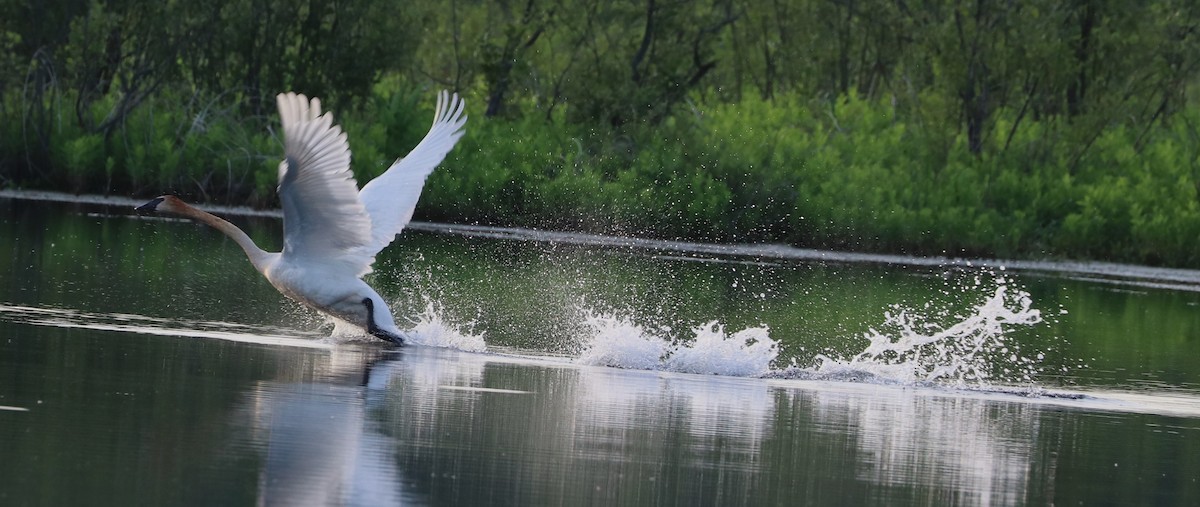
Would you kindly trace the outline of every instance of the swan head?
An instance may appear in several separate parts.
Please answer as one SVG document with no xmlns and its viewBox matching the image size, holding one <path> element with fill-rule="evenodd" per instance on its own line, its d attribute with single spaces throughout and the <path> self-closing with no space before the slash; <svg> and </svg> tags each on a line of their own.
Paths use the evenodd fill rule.
<svg viewBox="0 0 1200 507">
<path fill-rule="evenodd" d="M 186 207 L 183 201 L 172 195 L 161 195 L 142 205 L 135 208 L 136 211 L 143 212 L 170 212 L 178 213 Z"/>
</svg>

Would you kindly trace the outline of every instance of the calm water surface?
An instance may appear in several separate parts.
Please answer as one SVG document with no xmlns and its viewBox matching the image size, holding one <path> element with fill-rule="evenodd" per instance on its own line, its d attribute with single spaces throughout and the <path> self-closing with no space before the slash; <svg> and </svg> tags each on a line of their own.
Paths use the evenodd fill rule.
<svg viewBox="0 0 1200 507">
<path fill-rule="evenodd" d="M 287 302 L 256 274 L 234 243 L 196 224 L 131 215 L 127 207 L 0 198 L 0 504 L 409 505 L 894 505 L 917 504 L 1200 505 L 1200 272 L 1027 266 L 1005 270 L 941 263 L 882 264 L 835 256 L 813 261 L 789 255 L 682 246 L 583 245 L 571 236 L 548 242 L 503 231 L 408 231 L 380 257 L 371 280 L 422 344 L 395 350 L 373 343 L 331 341 L 322 319 Z M 265 248 L 280 245 L 279 221 L 271 217 L 232 218 Z"/>
</svg>

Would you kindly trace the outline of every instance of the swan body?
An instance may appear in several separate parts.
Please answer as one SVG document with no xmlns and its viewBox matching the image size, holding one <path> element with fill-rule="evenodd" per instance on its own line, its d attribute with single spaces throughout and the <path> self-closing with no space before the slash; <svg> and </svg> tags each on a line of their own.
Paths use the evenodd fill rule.
<svg viewBox="0 0 1200 507">
<path fill-rule="evenodd" d="M 277 98 L 284 135 L 285 155 L 279 166 L 279 194 L 284 216 L 284 246 L 281 252 L 267 252 L 259 248 L 243 231 L 221 218 L 194 207 L 171 195 L 160 196 L 136 209 L 182 215 L 210 225 L 233 239 L 244 251 L 252 264 L 276 289 L 289 298 L 334 318 L 336 322 L 356 326 L 379 338 L 401 345 L 404 341 L 384 300 L 361 277 L 370 272 L 375 255 L 392 241 L 410 221 L 426 178 L 461 138 L 466 120 L 462 98 L 441 91 L 429 134 L 405 157 L 396 161 L 382 174 L 359 190 L 349 168 L 350 152 L 346 137 L 329 113 L 321 114 L 320 100 L 293 93 L 280 94 Z"/>
</svg>

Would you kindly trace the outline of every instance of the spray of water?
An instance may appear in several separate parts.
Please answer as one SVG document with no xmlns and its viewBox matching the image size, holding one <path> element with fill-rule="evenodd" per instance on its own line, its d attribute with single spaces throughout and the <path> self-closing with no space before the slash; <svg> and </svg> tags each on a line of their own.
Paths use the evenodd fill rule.
<svg viewBox="0 0 1200 507">
<path fill-rule="evenodd" d="M 413 344 L 449 348 L 473 352 L 486 352 L 486 345 L 483 332 L 476 333 L 472 331 L 475 323 L 471 322 L 463 326 L 452 323 L 443 318 L 444 310 L 436 303 L 426 298 L 426 304 L 422 312 L 412 319 L 413 327 L 406 331 L 405 339 Z"/>
<path fill-rule="evenodd" d="M 961 385 L 985 385 L 998 373 L 1003 382 L 1030 382 L 1039 373 L 1039 361 L 1044 357 L 1041 352 L 1031 357 L 1023 356 L 1018 345 L 1009 339 L 1009 330 L 1034 325 L 1042 322 L 1041 311 L 1032 308 L 1029 294 L 1021 290 L 1011 290 L 1004 279 L 1000 277 L 991 295 L 965 315 L 957 316 L 952 324 L 945 326 L 938 324 L 943 318 L 935 312 L 933 316 L 897 305 L 885 313 L 883 326 L 863 334 L 869 345 L 849 360 L 820 355 L 815 370 L 819 375 L 838 376 L 859 372 L 883 379 L 905 383 L 943 381 Z"/>
<path fill-rule="evenodd" d="M 671 337 L 669 327 L 654 331 L 636 323 L 635 317 L 588 312 L 579 363 L 625 368 L 723 375 L 863 380 L 904 384 L 937 382 L 965 387 L 985 386 L 994 380 L 1007 384 L 1031 382 L 1039 372 L 1043 354 L 1025 355 L 1010 337 L 1012 330 L 1036 325 L 1042 321 L 1041 312 L 1033 308 L 1029 294 L 998 276 L 989 281 L 976 280 L 960 297 L 988 294 L 983 301 L 961 314 L 951 315 L 929 304 L 918 310 L 894 304 L 885 314 L 881 325 L 862 335 L 868 344 L 860 352 L 841 358 L 832 353 L 818 356 L 814 366 L 788 365 L 782 368 L 774 364 L 780 354 L 780 343 L 770 337 L 767 326 L 751 327 L 730 334 L 716 320 L 691 328 L 690 336 Z"/>
<path fill-rule="evenodd" d="M 738 376 L 757 376 L 767 373 L 779 353 L 779 343 L 769 337 L 769 329 L 765 326 L 747 328 L 732 334 L 727 334 L 722 325 L 714 321 L 692 328 L 694 338 L 690 341 L 680 343 L 673 347 L 664 365 L 667 370 L 690 373 L 705 373 Z"/>
<path fill-rule="evenodd" d="M 484 332 L 475 332 L 475 321 L 458 324 L 447 316 L 451 314 L 439 303 L 428 296 L 421 296 L 424 303 L 423 310 L 415 315 L 398 322 L 403 331 L 406 343 L 417 345 L 456 349 L 471 352 L 483 352 L 487 350 Z M 334 327 L 330 335 L 325 341 L 331 343 L 350 343 L 354 342 L 377 343 L 378 338 L 365 334 L 361 328 L 335 318 L 326 318 Z M 411 327 L 405 328 L 403 320 L 407 320 Z"/>
<path fill-rule="evenodd" d="M 624 368 L 738 376 L 757 376 L 769 372 L 771 363 L 779 356 L 779 343 L 770 338 L 767 327 L 752 327 L 730 334 L 726 332 L 724 326 L 715 321 L 691 328 L 691 336 L 686 339 L 674 339 L 669 336 L 669 329 L 663 328 L 660 334 L 648 331 L 628 317 L 587 313 L 586 326 L 588 336 L 584 337 L 586 345 L 577 362 L 588 365 L 610 366 Z"/>
<path fill-rule="evenodd" d="M 770 330 L 765 324 L 732 331 L 716 320 L 695 324 L 674 322 L 656 305 L 633 304 L 623 306 L 612 301 L 562 297 L 563 309 L 543 312 L 544 318 L 558 318 L 546 340 L 569 338 L 559 351 L 571 354 L 579 364 L 634 369 L 737 376 L 832 379 L 911 384 L 932 382 L 972 387 L 1031 383 L 1041 370 L 1042 353 L 1025 354 L 1012 332 L 1041 323 L 1043 315 L 1033 307 L 1029 294 L 1006 278 L 1002 270 L 977 272 L 974 276 L 955 278 L 942 292 L 946 296 L 914 306 L 895 304 L 884 311 L 879 323 L 860 336 L 846 336 L 847 351 L 827 351 L 809 364 L 780 364 L 783 344 L 770 336 Z M 408 338 L 411 343 L 480 352 L 487 350 L 483 333 L 474 332 L 475 320 L 462 326 L 440 302 L 448 293 L 426 269 L 419 269 L 406 284 L 423 303 L 424 309 L 412 319 Z M 570 287 L 565 292 L 576 294 L 580 287 Z M 964 308 L 963 302 L 980 301 Z"/>
<path fill-rule="evenodd" d="M 628 318 L 609 315 L 596 315 L 589 311 L 585 320 L 587 332 L 591 334 L 590 340 L 585 337 L 585 348 L 577 360 L 580 364 L 650 370 L 659 368 L 670 346 L 669 341 L 655 336 Z"/>
</svg>

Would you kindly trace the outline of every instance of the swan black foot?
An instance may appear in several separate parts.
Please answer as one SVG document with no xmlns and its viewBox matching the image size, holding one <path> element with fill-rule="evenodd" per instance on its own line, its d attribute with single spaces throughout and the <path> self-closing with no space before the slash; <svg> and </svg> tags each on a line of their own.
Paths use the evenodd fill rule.
<svg viewBox="0 0 1200 507">
<path fill-rule="evenodd" d="M 367 312 L 367 332 L 372 335 L 383 340 L 390 342 L 396 345 L 404 345 L 403 338 L 395 334 L 381 329 L 375 324 L 374 307 L 373 301 L 369 298 L 364 298 L 362 302 L 366 308 Z"/>
</svg>

